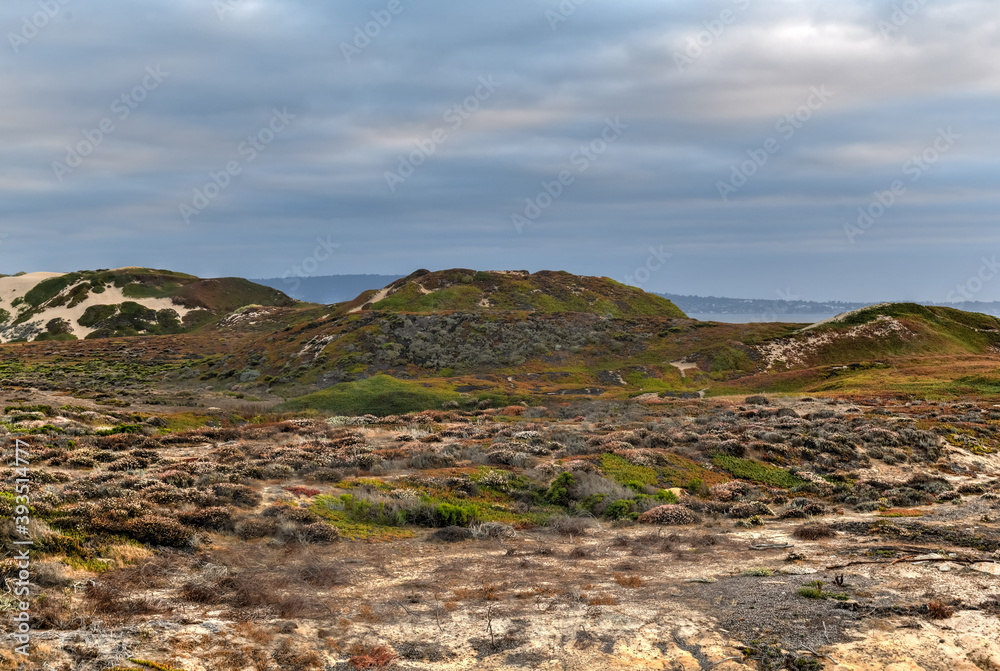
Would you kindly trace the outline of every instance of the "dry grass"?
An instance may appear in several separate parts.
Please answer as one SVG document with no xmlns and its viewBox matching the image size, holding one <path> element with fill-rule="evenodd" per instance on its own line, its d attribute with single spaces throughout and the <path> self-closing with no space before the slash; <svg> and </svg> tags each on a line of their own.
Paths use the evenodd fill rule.
<svg viewBox="0 0 1000 671">
<path fill-rule="evenodd" d="M 618 600 L 610 594 L 599 594 L 585 599 L 585 603 L 590 606 L 599 606 L 603 605 L 608 606 L 618 605 Z"/>
<path fill-rule="evenodd" d="M 951 617 L 955 614 L 955 609 L 939 601 L 931 601 L 928 605 L 928 615 L 933 619 L 946 619 Z"/>
<path fill-rule="evenodd" d="M 643 579 L 638 576 L 615 572 L 612 577 L 616 583 L 625 588 L 634 589 L 641 587 L 645 584 Z"/>
</svg>

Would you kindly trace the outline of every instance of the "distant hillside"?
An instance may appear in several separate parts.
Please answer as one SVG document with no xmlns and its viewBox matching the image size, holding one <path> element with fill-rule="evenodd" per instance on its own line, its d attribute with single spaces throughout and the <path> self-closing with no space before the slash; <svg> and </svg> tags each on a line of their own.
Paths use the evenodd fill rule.
<svg viewBox="0 0 1000 671">
<path fill-rule="evenodd" d="M 729 298 L 724 297 L 679 295 L 667 293 L 657 293 L 671 301 L 688 314 L 755 314 L 768 315 L 773 314 L 779 316 L 783 314 L 836 314 L 858 309 L 871 304 L 834 301 L 820 302 L 814 301 Z"/>
<path fill-rule="evenodd" d="M 143 268 L 122 268 L 114 270 L 82 271 L 67 273 L 34 273 L 0 277 L 0 342 L 79 339 L 150 334 L 174 334 L 189 331 L 247 305 L 290 306 L 296 302 L 279 291 L 239 278 L 204 279 L 181 273 Z"/>
<path fill-rule="evenodd" d="M 353 274 L 310 277 L 294 277 L 259 279 L 250 280 L 256 283 L 278 289 L 294 299 L 313 303 L 328 304 L 350 301 L 366 290 L 381 288 L 403 277 L 401 275 Z"/>
<path fill-rule="evenodd" d="M 478 271 L 467 269 L 437 271 L 419 270 L 390 284 L 381 290 L 364 292 L 351 303 L 354 310 L 375 310 L 401 312 L 440 312 L 529 311 L 547 313 L 567 312 L 609 315 L 614 317 L 653 316 L 685 318 L 685 314 L 668 300 L 605 277 L 578 276 L 562 271 Z"/>
<path fill-rule="evenodd" d="M 779 321 L 781 315 L 818 314 L 837 314 L 861 309 L 874 303 L 868 302 L 815 301 L 768 299 L 753 299 L 703 296 L 680 295 L 668 293 L 656 293 L 671 301 L 688 314 L 730 314 L 747 315 L 756 314 L 773 317 Z M 1000 302 L 969 302 L 949 304 L 951 308 L 972 312 L 978 312 L 1000 317 Z M 928 306 L 940 304 L 921 301 L 915 304 Z"/>
</svg>

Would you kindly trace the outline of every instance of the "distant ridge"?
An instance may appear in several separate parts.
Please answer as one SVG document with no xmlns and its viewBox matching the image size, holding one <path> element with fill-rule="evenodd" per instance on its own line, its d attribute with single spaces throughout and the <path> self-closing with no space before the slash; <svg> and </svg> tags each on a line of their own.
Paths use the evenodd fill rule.
<svg viewBox="0 0 1000 671">
<path fill-rule="evenodd" d="M 277 289 L 298 300 L 314 303 L 329 304 L 350 301 L 366 290 L 381 288 L 405 276 L 403 275 L 353 274 L 324 276 L 253 279 L 252 282 Z"/>
<path fill-rule="evenodd" d="M 742 315 L 757 314 L 767 315 L 826 314 L 837 314 L 859 310 L 878 303 L 878 301 L 866 302 L 820 301 L 730 298 L 724 297 L 680 295 L 669 293 L 656 293 L 670 300 L 682 310 L 689 314 L 738 314 Z M 978 312 L 1000 317 L 1000 302 L 977 302 L 948 303 L 929 301 L 912 301 L 916 304 L 929 306 L 942 305 L 969 312 Z"/>
</svg>

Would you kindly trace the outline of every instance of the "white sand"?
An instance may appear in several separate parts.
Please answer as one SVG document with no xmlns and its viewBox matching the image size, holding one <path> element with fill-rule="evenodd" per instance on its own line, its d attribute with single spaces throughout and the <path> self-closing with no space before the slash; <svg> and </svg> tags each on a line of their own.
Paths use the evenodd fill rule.
<svg viewBox="0 0 1000 671">
<path fill-rule="evenodd" d="M 371 298 L 362 305 L 355 308 L 349 311 L 349 313 L 357 313 L 362 311 L 363 305 L 370 303 L 374 304 L 386 298 L 389 292 L 389 288 L 387 287 L 380 290 Z"/>
<path fill-rule="evenodd" d="M 867 306 L 854 310 L 845 312 L 820 321 L 800 329 L 800 333 L 826 324 L 839 322 L 850 316 L 871 308 L 886 306 L 892 303 L 884 302 Z"/>
<path fill-rule="evenodd" d="M 687 362 L 683 360 L 679 360 L 677 361 L 670 362 L 670 366 L 671 365 L 679 369 L 681 374 L 681 378 L 686 378 L 686 370 L 697 369 L 699 364 Z"/>
<path fill-rule="evenodd" d="M 0 306 L 16 315 L 16 310 L 10 309 L 10 303 L 16 298 L 22 296 L 40 282 L 46 279 L 63 275 L 65 273 L 45 272 L 36 272 L 18 276 L 0 278 Z"/>
</svg>

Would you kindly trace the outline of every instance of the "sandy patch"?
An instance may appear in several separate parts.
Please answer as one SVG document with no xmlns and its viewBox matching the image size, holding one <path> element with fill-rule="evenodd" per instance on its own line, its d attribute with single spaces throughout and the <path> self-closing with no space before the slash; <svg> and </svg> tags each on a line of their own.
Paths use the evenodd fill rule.
<svg viewBox="0 0 1000 671">
<path fill-rule="evenodd" d="M 380 290 L 368 301 L 365 304 L 371 303 L 372 304 L 376 303 L 382 300 L 388 296 L 390 289 L 387 287 Z M 359 306 L 349 311 L 349 313 L 357 313 L 362 311 L 363 306 Z"/>
<path fill-rule="evenodd" d="M 873 321 L 840 331 L 829 331 L 818 333 L 801 333 L 797 336 L 769 341 L 756 347 L 767 363 L 765 370 L 770 371 L 778 362 L 787 366 L 807 365 L 807 358 L 822 347 L 840 340 L 859 338 L 884 338 L 895 334 L 905 337 L 912 334 L 901 322 L 894 318 L 881 315 Z M 818 326 L 825 322 L 819 322 L 801 331 Z"/>
<path fill-rule="evenodd" d="M 686 378 L 686 370 L 698 369 L 698 365 L 695 363 L 687 362 L 683 360 L 676 361 L 670 362 L 670 366 L 671 365 L 679 369 L 682 378 Z"/>
<path fill-rule="evenodd" d="M 21 297 L 42 281 L 63 275 L 65 273 L 47 272 L 35 272 L 24 275 L 0 278 L 0 306 L 14 314 L 16 312 L 10 308 L 10 303 L 16 298 Z"/>
</svg>

